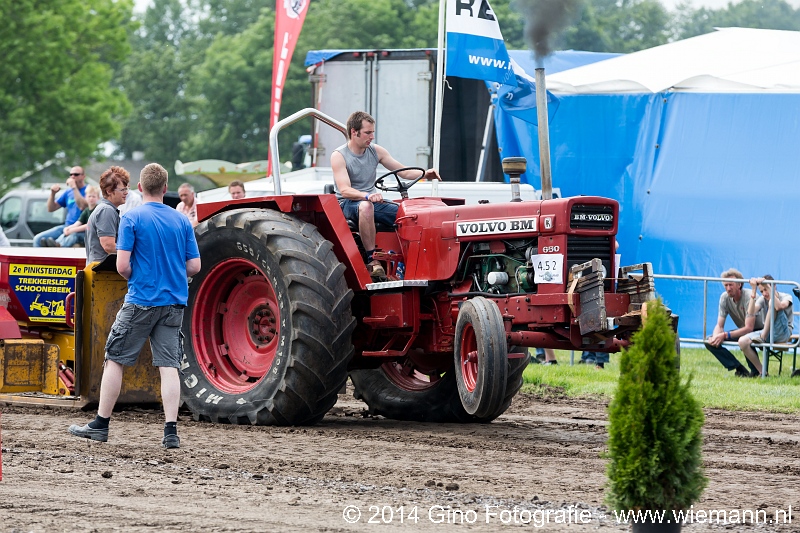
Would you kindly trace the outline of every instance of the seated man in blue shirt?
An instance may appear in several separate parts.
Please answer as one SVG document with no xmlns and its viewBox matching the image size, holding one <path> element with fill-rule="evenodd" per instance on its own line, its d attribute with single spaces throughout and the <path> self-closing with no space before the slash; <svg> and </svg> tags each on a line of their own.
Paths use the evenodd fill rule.
<svg viewBox="0 0 800 533">
<path fill-rule="evenodd" d="M 83 168 L 75 165 L 70 171 L 70 176 L 66 183 L 69 188 L 56 199 L 56 195 L 61 189 L 61 185 L 55 184 L 51 188 L 47 204 L 48 211 L 53 212 L 63 207 L 67 212 L 64 224 L 52 228 L 36 235 L 33 240 L 33 246 L 37 247 L 44 246 L 55 246 L 55 240 L 62 235 L 65 227 L 71 225 L 78 220 L 83 210 L 89 206 L 85 196 L 85 173 Z"/>
</svg>

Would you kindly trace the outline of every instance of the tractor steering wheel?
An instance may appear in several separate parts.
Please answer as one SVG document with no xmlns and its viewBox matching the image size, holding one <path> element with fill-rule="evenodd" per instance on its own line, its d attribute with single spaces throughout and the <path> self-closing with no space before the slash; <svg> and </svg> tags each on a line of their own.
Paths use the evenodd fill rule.
<svg viewBox="0 0 800 533">
<path fill-rule="evenodd" d="M 375 187 L 380 190 L 388 192 L 399 192 L 403 198 L 408 198 L 407 190 L 412 186 L 425 177 L 426 170 L 419 167 L 406 167 L 388 172 L 377 179 L 375 183 Z M 398 174 L 408 170 L 416 170 L 421 172 L 421 175 L 415 179 L 405 182 L 402 181 Z M 393 176 L 397 182 L 397 186 L 389 186 L 384 183 L 384 179 L 390 176 Z"/>
</svg>

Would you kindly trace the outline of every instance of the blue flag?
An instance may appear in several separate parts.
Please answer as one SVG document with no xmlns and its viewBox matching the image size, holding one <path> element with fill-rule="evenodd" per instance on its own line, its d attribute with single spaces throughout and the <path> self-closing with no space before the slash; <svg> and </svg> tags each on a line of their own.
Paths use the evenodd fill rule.
<svg viewBox="0 0 800 533">
<path fill-rule="evenodd" d="M 516 85 L 498 85 L 497 90 L 497 102 L 500 107 L 509 114 L 524 121 L 538 125 L 538 121 L 535 83 L 526 74 L 517 74 L 515 77 Z M 552 121 L 560 100 L 547 90 L 546 94 L 548 114 L 548 120 Z"/>
<path fill-rule="evenodd" d="M 488 0 L 447 0 L 446 18 L 447 40 L 446 74 L 459 77 L 479 79 L 500 84 L 497 91 L 499 105 L 511 115 L 534 124 L 538 123 L 536 107 L 535 85 L 532 78 L 528 75 L 509 57 L 498 22 Z M 558 103 L 558 99 L 547 91 L 548 113 L 551 120 Z"/>
<path fill-rule="evenodd" d="M 514 84 L 514 71 L 497 20 L 487 0 L 447 0 L 446 22 L 447 40 L 446 75 Z"/>
</svg>

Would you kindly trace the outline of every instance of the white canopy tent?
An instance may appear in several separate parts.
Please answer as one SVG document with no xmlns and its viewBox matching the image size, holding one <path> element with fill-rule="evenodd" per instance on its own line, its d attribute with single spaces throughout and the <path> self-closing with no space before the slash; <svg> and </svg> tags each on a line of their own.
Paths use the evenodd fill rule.
<svg viewBox="0 0 800 533">
<path fill-rule="evenodd" d="M 547 89 L 555 93 L 600 94 L 617 93 L 654 93 L 666 91 L 729 92 L 800 92 L 800 32 L 742 28 L 721 28 L 711 33 L 633 53 L 551 75 L 547 79 Z"/>
</svg>

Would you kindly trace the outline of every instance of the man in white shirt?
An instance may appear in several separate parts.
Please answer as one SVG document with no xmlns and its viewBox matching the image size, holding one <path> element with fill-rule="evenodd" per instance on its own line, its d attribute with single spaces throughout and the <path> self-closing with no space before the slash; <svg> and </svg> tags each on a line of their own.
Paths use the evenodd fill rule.
<svg viewBox="0 0 800 533">
<path fill-rule="evenodd" d="M 188 183 L 183 183 L 178 187 L 178 192 L 181 202 L 177 205 L 176 210 L 189 218 L 193 228 L 197 226 L 198 224 L 195 192 L 193 186 Z"/>
<path fill-rule="evenodd" d="M 133 189 L 131 189 L 128 193 L 127 197 L 124 204 L 119 207 L 119 215 L 121 216 L 136 207 L 142 204 L 142 195 Z"/>
</svg>

